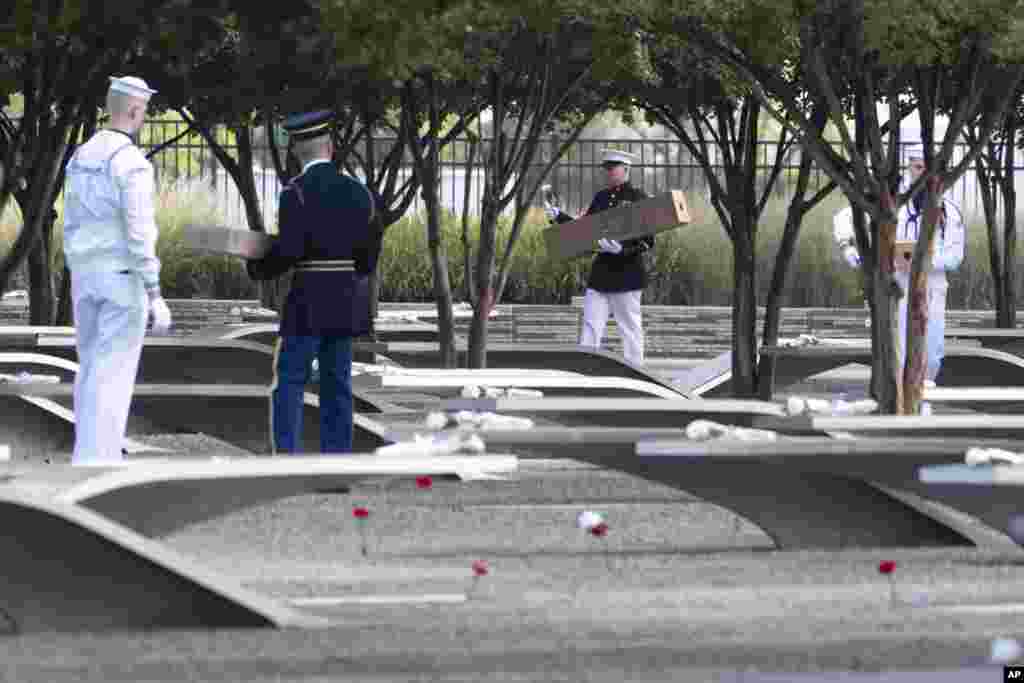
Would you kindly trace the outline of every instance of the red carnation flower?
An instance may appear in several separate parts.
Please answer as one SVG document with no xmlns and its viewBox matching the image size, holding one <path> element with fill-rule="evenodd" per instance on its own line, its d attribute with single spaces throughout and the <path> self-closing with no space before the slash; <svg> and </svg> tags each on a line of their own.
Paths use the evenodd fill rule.
<svg viewBox="0 0 1024 683">
<path fill-rule="evenodd" d="M 878 570 L 881 574 L 886 575 L 892 574 L 895 570 L 896 566 L 895 562 L 890 560 L 886 560 L 879 563 Z"/>
<path fill-rule="evenodd" d="M 420 476 L 416 478 L 416 486 L 420 489 L 430 489 L 432 486 L 432 477 L 428 476 Z"/>
<path fill-rule="evenodd" d="M 607 524 L 603 522 L 597 524 L 590 528 L 590 533 L 597 537 L 603 537 L 607 535 L 609 531 L 609 528 Z"/>
<path fill-rule="evenodd" d="M 489 573 L 489 568 L 488 564 L 486 560 L 477 560 L 472 563 L 472 570 L 474 575 L 478 577 L 485 576 Z"/>
<path fill-rule="evenodd" d="M 366 508 L 362 507 L 353 508 L 352 515 L 357 519 L 365 519 L 369 517 L 369 512 Z"/>
</svg>

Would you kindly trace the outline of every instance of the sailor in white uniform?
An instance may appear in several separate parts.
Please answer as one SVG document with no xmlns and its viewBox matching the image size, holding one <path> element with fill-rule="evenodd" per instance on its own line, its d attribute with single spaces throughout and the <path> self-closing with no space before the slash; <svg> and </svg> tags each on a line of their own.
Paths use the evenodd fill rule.
<svg viewBox="0 0 1024 683">
<path fill-rule="evenodd" d="M 965 248 L 965 229 L 962 211 L 947 193 L 943 196 L 940 223 L 936 227 L 933 256 L 927 279 L 928 296 L 927 351 L 926 379 L 933 383 L 939 372 L 944 354 L 945 313 L 948 284 L 946 272 L 956 270 L 963 260 Z M 852 267 L 859 267 L 860 261 L 852 220 L 852 209 L 847 208 L 834 215 L 833 233 L 844 260 Z M 923 214 L 924 190 L 899 210 L 896 240 L 917 240 L 924 219 Z M 910 262 L 898 255 L 895 266 L 897 280 L 904 292 L 899 311 L 899 351 L 901 360 L 905 353 L 907 308 Z M 925 171 L 923 149 L 920 144 L 909 147 L 906 154 L 908 171 L 901 183 L 900 192 L 904 191 Z"/>
<path fill-rule="evenodd" d="M 64 254 L 72 279 L 72 294 L 79 365 L 74 388 L 76 428 L 73 463 L 77 465 L 103 465 L 122 461 L 122 446 L 148 315 L 153 314 L 153 333 L 164 334 L 171 325 L 171 314 L 161 295 L 159 281 L 160 262 L 154 253 L 158 234 L 154 213 L 154 175 L 152 166 L 133 140 L 143 124 L 149 98 L 155 93 L 141 78 L 129 77 L 111 78 L 106 102 L 110 123 L 76 150 L 66 169 L 64 223 Z"/>
</svg>

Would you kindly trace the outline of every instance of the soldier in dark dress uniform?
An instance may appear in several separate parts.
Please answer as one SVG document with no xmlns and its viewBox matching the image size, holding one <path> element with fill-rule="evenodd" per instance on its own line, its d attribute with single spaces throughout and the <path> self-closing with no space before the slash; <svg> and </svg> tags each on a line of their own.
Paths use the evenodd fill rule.
<svg viewBox="0 0 1024 683">
<path fill-rule="evenodd" d="M 318 358 L 320 382 L 321 453 L 342 453 L 352 451 L 353 407 L 351 384 L 352 340 L 370 330 L 368 275 L 375 269 L 381 246 L 381 235 L 371 229 L 376 203 L 370 191 L 358 180 L 339 173 L 331 161 L 333 150 L 331 131 L 332 111 L 321 111 L 289 117 L 284 123 L 292 150 L 304 168 L 282 191 L 279 203 L 279 237 L 265 257 L 247 261 L 248 274 L 256 280 L 272 279 L 294 268 L 291 287 L 284 307 L 275 354 L 271 401 L 271 432 L 275 452 L 295 453 L 302 450 L 303 397 L 314 357 Z"/>
<path fill-rule="evenodd" d="M 641 365 L 644 359 L 644 339 L 641 308 L 642 293 L 647 284 L 648 276 L 644 263 L 644 252 L 654 248 L 654 235 L 621 242 L 605 238 L 598 241 L 598 253 L 593 261 L 584 297 L 583 320 L 579 343 L 599 349 L 610 313 L 614 316 L 623 340 L 625 359 Z M 584 215 L 593 213 L 648 198 L 647 194 L 632 185 L 628 180 L 630 168 L 636 157 L 629 153 L 611 149 L 603 151 L 602 166 L 607 171 L 608 188 L 598 192 Z M 548 213 L 552 220 L 561 223 L 568 222 L 574 219 L 556 208 L 551 208 Z"/>
</svg>

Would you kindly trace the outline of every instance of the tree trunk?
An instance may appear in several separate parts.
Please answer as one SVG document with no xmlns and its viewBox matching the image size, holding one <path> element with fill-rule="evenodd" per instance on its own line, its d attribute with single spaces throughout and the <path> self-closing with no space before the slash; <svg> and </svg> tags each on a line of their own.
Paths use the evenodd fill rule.
<svg viewBox="0 0 1024 683">
<path fill-rule="evenodd" d="M 781 303 L 789 268 L 796 246 L 803 218 L 809 207 L 804 199 L 809 184 L 812 167 L 812 159 L 810 155 L 802 154 L 795 190 L 787 211 L 785 226 L 776 257 L 769 291 L 767 295 L 765 317 L 763 328 L 762 343 L 767 346 L 777 345 L 781 318 Z"/>
<path fill-rule="evenodd" d="M 894 243 L 897 229 L 895 204 L 892 195 L 884 190 L 881 205 L 885 219 L 877 226 L 876 253 L 877 265 L 866 275 L 874 280 L 870 289 L 873 302 L 871 306 L 873 347 L 874 351 L 872 373 L 873 394 L 882 414 L 898 414 L 902 406 L 901 360 L 897 343 L 898 328 L 899 300 L 902 295 L 901 289 L 893 276 Z"/>
<path fill-rule="evenodd" d="M 56 317 L 56 324 L 62 326 L 69 326 L 74 325 L 73 314 L 73 306 L 71 296 L 71 277 L 70 272 L 65 265 L 62 270 L 60 289 L 57 306 Z"/>
<path fill-rule="evenodd" d="M 55 302 L 51 255 L 53 224 L 57 213 L 50 207 L 42 208 L 44 215 L 40 223 L 40 237 L 30 252 L 27 260 L 29 285 L 29 324 L 39 326 L 53 325 L 55 318 Z"/>
<path fill-rule="evenodd" d="M 43 223 L 46 219 L 47 210 L 51 209 L 55 186 L 63 164 L 67 145 L 68 125 L 50 128 L 48 134 L 49 140 L 40 150 L 32 165 L 32 176 L 26 191 L 24 203 L 20 202 L 24 219 L 22 228 L 7 255 L 0 263 L 0 292 L 6 290 L 10 277 L 22 263 L 36 249 L 43 232 Z M 52 300 L 52 283 L 49 295 Z"/>
<path fill-rule="evenodd" d="M 732 305 L 732 353 L 732 380 L 734 396 L 738 398 L 752 398 L 756 396 L 757 378 L 757 353 L 756 334 L 757 312 L 756 289 L 756 266 L 753 251 L 749 244 L 744 245 L 738 229 L 737 238 L 733 242 L 734 270 L 734 285 Z"/>
<path fill-rule="evenodd" d="M 988 249 L 991 275 L 993 287 L 993 299 L 996 311 L 996 327 L 1006 327 L 1002 322 L 1005 318 L 1006 282 L 1003 276 L 1004 263 L 1000 243 L 995 192 L 997 169 L 989 167 L 984 157 L 979 157 L 975 166 L 976 179 L 984 215 L 988 239 Z M 990 152 L 997 146 L 994 142 L 989 142 Z M 990 159 L 996 159 L 991 154 Z"/>
<path fill-rule="evenodd" d="M 424 179 L 424 200 L 427 217 L 427 239 L 433 274 L 434 292 L 437 307 L 439 335 L 439 362 L 441 368 L 457 368 L 453 310 L 453 300 L 447 262 L 447 256 L 441 236 L 440 206 L 438 201 L 437 192 L 436 166 L 428 172 L 432 175 L 429 183 Z M 433 189 L 427 191 L 428 186 Z"/>
<path fill-rule="evenodd" d="M 379 310 L 380 279 L 378 269 L 376 269 L 368 275 L 369 293 L 369 308 L 370 330 L 369 337 L 371 341 L 377 341 L 377 337 L 375 327 L 375 322 L 377 318 Z"/>
<path fill-rule="evenodd" d="M 935 245 L 935 235 L 942 201 L 940 180 L 933 177 L 928 181 L 926 199 L 927 205 L 919 237 L 919 242 L 914 252 L 909 283 L 905 348 L 906 358 L 903 375 L 902 402 L 902 414 L 919 415 L 927 367 L 927 325 L 929 316 L 928 293 L 928 275 L 930 271 Z"/>
<path fill-rule="evenodd" d="M 1019 122 L 1015 110 L 1012 106 L 1004 126 L 1004 137 L 1008 135 L 1003 161 L 1003 169 L 999 184 L 1003 201 L 1003 279 L 1000 297 L 996 301 L 997 316 L 996 325 L 1001 328 L 1014 328 L 1016 317 L 1016 204 L 1015 181 L 1016 172 L 1015 155 L 1015 140 Z"/>
<path fill-rule="evenodd" d="M 482 206 L 476 271 L 475 276 L 476 291 L 475 302 L 470 330 L 467 365 L 471 368 L 485 368 L 489 313 L 494 303 L 493 275 L 495 260 L 497 223 L 498 217 L 495 204 L 486 197 Z"/>
</svg>

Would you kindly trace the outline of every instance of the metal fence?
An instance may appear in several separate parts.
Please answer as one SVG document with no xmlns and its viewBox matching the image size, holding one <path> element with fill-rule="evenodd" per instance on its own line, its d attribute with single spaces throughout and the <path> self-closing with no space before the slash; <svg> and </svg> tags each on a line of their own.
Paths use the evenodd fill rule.
<svg viewBox="0 0 1024 683">
<path fill-rule="evenodd" d="M 634 153 L 640 158 L 632 171 L 632 181 L 651 194 L 676 189 L 707 195 L 707 182 L 702 166 L 678 140 L 589 139 L 577 141 L 555 165 L 545 182 L 551 183 L 562 199 L 563 209 L 571 213 L 587 206 L 596 191 L 604 185 L 604 172 L 600 169 L 601 150 L 609 146 Z M 181 183 L 213 193 L 217 206 L 226 220 L 240 226 L 246 223 L 244 205 L 233 183 L 201 137 L 193 132 L 186 135 L 187 127 L 183 122 L 153 121 L 147 124 L 140 137 L 142 147 L 151 151 L 170 140 L 175 141 L 151 157 L 160 181 Z M 441 165 L 441 204 L 451 211 L 461 214 L 468 182 L 470 213 L 476 213 L 485 181 L 479 153 L 475 164 L 467 170 L 465 161 L 469 153 L 469 141 L 457 139 L 445 149 Z M 281 188 L 272 164 L 269 146 L 258 132 L 254 141 L 254 171 L 257 191 L 266 223 L 275 225 L 277 198 Z M 981 215 L 981 203 L 975 175 L 971 169 L 949 191 L 967 215 Z M 773 192 L 780 197 L 789 197 L 802 158 L 799 146 L 788 149 L 782 164 L 783 172 Z M 765 183 L 774 164 L 777 144 L 763 141 L 758 148 L 757 170 L 759 182 Z M 550 137 L 540 144 L 536 160 L 528 172 L 535 178 L 559 148 L 560 140 Z M 236 159 L 237 149 L 225 130 L 218 130 L 218 141 Z M 381 138 L 375 141 L 378 159 L 395 143 L 395 139 Z M 812 189 L 823 186 L 829 179 L 815 167 L 811 182 Z M 723 164 L 717 149 L 711 149 L 710 164 L 720 172 Z M 959 145 L 952 162 L 957 163 L 966 154 L 966 145 Z M 405 177 L 412 173 L 411 160 L 406 159 L 402 172 Z M 1015 169 L 1016 181 L 1020 183 L 1024 164 Z M 485 154 L 490 141 L 483 140 L 481 150 Z M 411 210 L 422 208 L 418 197 Z"/>
</svg>

